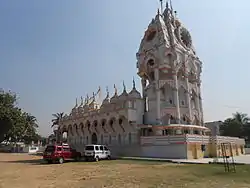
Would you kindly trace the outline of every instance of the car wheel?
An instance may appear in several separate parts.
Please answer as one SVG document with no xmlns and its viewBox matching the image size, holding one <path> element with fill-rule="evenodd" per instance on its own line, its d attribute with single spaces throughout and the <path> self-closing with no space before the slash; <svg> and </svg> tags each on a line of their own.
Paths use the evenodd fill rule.
<svg viewBox="0 0 250 188">
<path fill-rule="evenodd" d="M 96 156 L 95 159 L 96 162 L 100 161 L 99 160 L 99 156 Z"/>
<path fill-rule="evenodd" d="M 63 164 L 64 163 L 64 159 L 62 158 L 63 157 L 59 158 L 59 164 Z"/>
<path fill-rule="evenodd" d="M 111 156 L 109 154 L 107 157 L 108 160 L 111 160 Z"/>
</svg>

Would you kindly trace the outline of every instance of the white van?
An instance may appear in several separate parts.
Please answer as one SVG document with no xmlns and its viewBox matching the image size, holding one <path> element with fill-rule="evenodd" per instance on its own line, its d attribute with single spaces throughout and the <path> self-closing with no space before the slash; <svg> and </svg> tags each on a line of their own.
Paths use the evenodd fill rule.
<svg viewBox="0 0 250 188">
<path fill-rule="evenodd" d="M 109 149 L 104 145 L 86 145 L 85 147 L 84 156 L 86 161 L 94 160 L 97 161 L 104 159 L 111 159 L 111 153 Z"/>
</svg>

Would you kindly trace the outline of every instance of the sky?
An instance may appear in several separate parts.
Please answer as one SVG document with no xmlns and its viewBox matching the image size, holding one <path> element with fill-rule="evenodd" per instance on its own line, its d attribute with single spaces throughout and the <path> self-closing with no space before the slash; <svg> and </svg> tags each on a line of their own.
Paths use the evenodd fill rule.
<svg viewBox="0 0 250 188">
<path fill-rule="evenodd" d="M 82 0 L 45 0 L 41 1 L 25 0 L 12 0 L 10 1 L 0 1 L 0 88 L 16 92 L 19 98 L 18 103 L 24 110 L 36 116 L 39 124 L 39 132 L 45 136 L 51 133 L 51 121 L 53 113 L 62 112 L 68 113 L 75 104 L 76 97 L 90 95 L 101 85 L 104 97 L 106 85 L 113 94 L 113 85 L 116 84 L 121 91 L 123 79 L 129 90 L 132 86 L 132 80 L 135 76 L 136 85 L 140 90 L 140 81 L 136 73 L 136 54 L 145 30 L 150 22 L 155 16 L 160 5 L 158 0 L 108 0 L 104 1 Z M 202 82 L 202 91 L 204 114 L 205 121 L 223 120 L 238 111 L 250 114 L 250 93 L 249 84 L 250 76 L 249 72 L 250 66 L 249 58 L 250 54 L 250 21 L 249 0 L 212 0 L 208 1 L 186 0 L 173 0 L 173 8 L 177 11 L 178 17 L 191 33 L 193 41 L 197 54 L 203 63 Z"/>
</svg>

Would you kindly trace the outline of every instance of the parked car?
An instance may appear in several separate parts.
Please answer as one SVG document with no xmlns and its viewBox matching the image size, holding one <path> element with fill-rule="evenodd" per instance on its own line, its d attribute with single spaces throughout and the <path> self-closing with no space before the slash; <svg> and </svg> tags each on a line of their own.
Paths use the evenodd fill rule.
<svg viewBox="0 0 250 188">
<path fill-rule="evenodd" d="M 43 154 L 43 159 L 47 162 L 49 163 L 58 162 L 61 164 L 65 162 L 63 161 L 72 160 L 79 161 L 81 158 L 81 153 L 76 151 L 77 150 L 73 149 L 67 145 L 48 145 L 45 150 Z"/>
<path fill-rule="evenodd" d="M 84 157 L 86 161 L 94 160 L 97 161 L 104 159 L 111 159 L 111 153 L 109 149 L 104 145 L 87 145 L 85 146 Z"/>
</svg>

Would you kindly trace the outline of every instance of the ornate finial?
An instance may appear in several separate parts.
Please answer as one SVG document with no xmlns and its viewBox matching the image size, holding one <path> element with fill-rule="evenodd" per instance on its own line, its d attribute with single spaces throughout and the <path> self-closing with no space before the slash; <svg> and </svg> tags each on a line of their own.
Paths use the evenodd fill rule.
<svg viewBox="0 0 250 188">
<path fill-rule="evenodd" d="M 93 97 L 93 102 L 95 99 L 95 93 L 94 92 L 92 93 Z"/>
<path fill-rule="evenodd" d="M 126 87 L 124 81 L 123 82 L 123 92 L 126 92 Z"/>
<path fill-rule="evenodd" d="M 109 98 L 109 95 L 108 86 L 106 87 L 106 91 L 107 95 L 106 98 Z"/>
<path fill-rule="evenodd" d="M 168 9 L 169 8 L 168 1 L 166 1 L 166 9 Z"/>
<path fill-rule="evenodd" d="M 163 0 L 160 0 L 161 12 L 162 14 L 163 10 Z M 158 10 L 158 16 L 160 13 L 159 8 Z"/>
<path fill-rule="evenodd" d="M 76 101 L 75 106 L 75 107 L 79 106 L 78 105 L 77 97 L 75 103 Z"/>
<path fill-rule="evenodd" d="M 81 95 L 81 104 L 80 104 L 82 107 L 83 103 L 83 97 Z"/>
<path fill-rule="evenodd" d="M 172 2 L 173 1 L 169 0 L 170 6 L 171 13 L 173 11 Z"/>
<path fill-rule="evenodd" d="M 117 95 L 117 89 L 115 84 L 114 83 L 115 95 Z"/>
<path fill-rule="evenodd" d="M 160 11 L 158 7 L 157 14 L 158 15 L 160 15 Z"/>
<path fill-rule="evenodd" d="M 135 85 L 135 81 L 133 76 L 133 89 L 136 89 Z"/>
<path fill-rule="evenodd" d="M 89 103 L 89 97 L 87 93 L 86 99 L 86 103 Z"/>
</svg>

